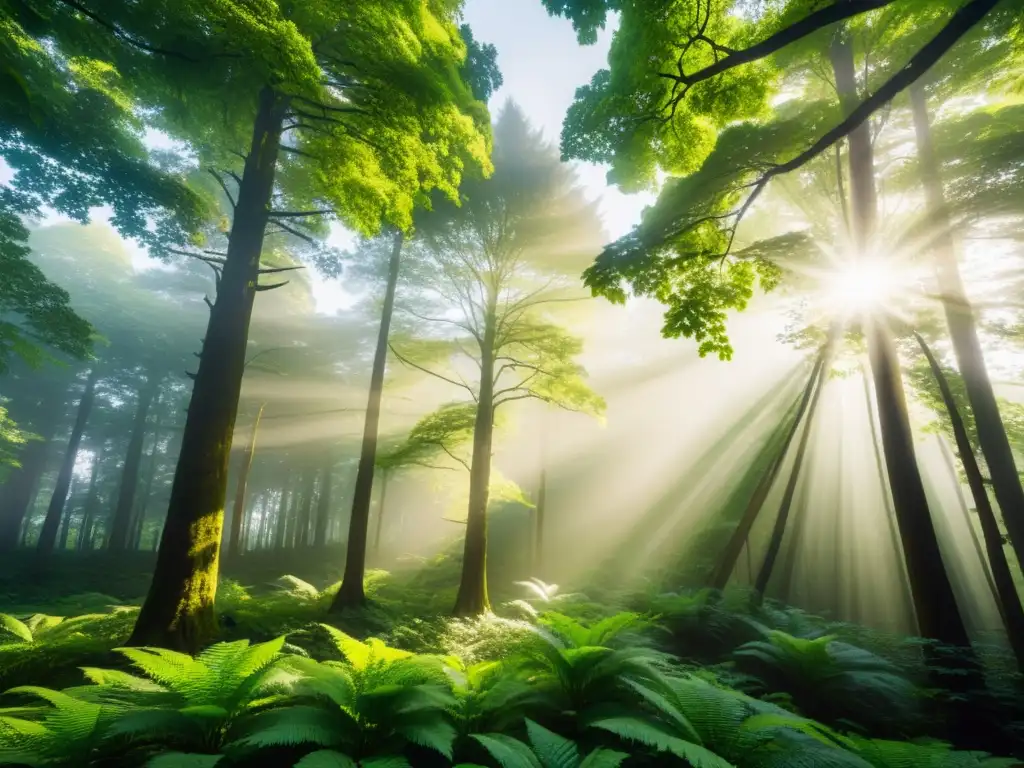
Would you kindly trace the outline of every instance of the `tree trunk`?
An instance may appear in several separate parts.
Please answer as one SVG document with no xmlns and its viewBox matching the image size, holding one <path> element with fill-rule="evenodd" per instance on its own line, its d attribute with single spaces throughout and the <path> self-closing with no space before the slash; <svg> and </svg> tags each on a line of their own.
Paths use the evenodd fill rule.
<svg viewBox="0 0 1024 768">
<path fill-rule="evenodd" d="M 314 543 L 316 547 L 326 547 L 331 511 L 331 498 L 333 467 L 333 457 L 330 451 L 327 451 L 321 473 L 317 503 L 316 524 L 315 528 Z"/>
<path fill-rule="evenodd" d="M 901 584 L 904 595 L 906 610 L 903 618 L 908 632 L 919 632 L 912 591 L 906 569 L 906 559 L 903 553 L 902 544 L 885 468 L 877 425 L 877 416 L 871 391 L 871 377 L 866 367 L 861 363 L 861 373 L 870 431 L 871 446 L 878 479 L 883 497 L 890 538 L 899 558 L 898 568 L 901 578 Z"/>
<path fill-rule="evenodd" d="M 988 562 L 997 592 L 997 598 L 1007 631 L 1008 637 L 1019 668 L 1024 672 L 1024 611 L 1003 549 L 1002 538 L 968 434 L 945 375 L 925 341 L 919 333 L 914 335 L 927 359 L 940 390 L 952 427 L 959 455 L 975 502 L 988 556 Z"/>
<path fill-rule="evenodd" d="M 956 487 L 956 496 L 959 508 L 967 526 L 976 553 L 981 564 L 987 586 L 995 604 L 999 611 L 1005 626 L 1006 618 L 1002 603 L 989 563 L 989 558 L 978 536 L 962 486 L 959 473 L 956 466 L 957 459 L 941 434 L 936 433 L 935 437 L 947 469 Z"/>
<path fill-rule="evenodd" d="M 19 546 L 23 522 L 33 500 L 41 476 L 45 469 L 58 419 L 58 408 L 50 407 L 42 412 L 38 432 L 41 439 L 32 441 L 25 445 L 20 458 L 21 466 L 12 469 L 0 493 L 0 552 L 11 551 Z"/>
<path fill-rule="evenodd" d="M 768 584 L 781 546 L 794 497 L 812 432 L 813 422 L 817 404 L 826 381 L 828 369 L 831 364 L 831 354 L 835 334 L 830 332 L 830 337 L 820 355 L 809 385 L 814 387 L 806 406 L 806 416 L 790 476 L 784 491 L 765 557 L 755 581 L 755 600 L 761 600 Z M 780 467 L 785 458 L 782 453 L 779 460 Z M 798 428 L 800 422 L 799 417 L 793 425 Z"/>
<path fill-rule="evenodd" d="M 118 552 L 128 549 L 132 538 L 133 517 L 149 409 L 159 389 L 160 379 L 154 375 L 150 375 L 148 381 L 138 390 L 138 400 L 131 434 L 127 449 L 116 506 L 111 522 L 107 546 L 112 551 Z"/>
<path fill-rule="evenodd" d="M 237 486 L 234 500 L 231 531 L 229 543 L 229 554 L 235 558 L 241 553 L 243 546 L 246 489 L 254 455 L 259 425 L 265 405 L 265 403 L 260 406 L 252 427 L 250 442 L 241 459 Z"/>
<path fill-rule="evenodd" d="M 373 366 L 360 456 L 354 489 L 346 552 L 346 561 L 342 585 L 331 606 L 331 610 L 362 605 L 366 601 L 363 582 L 365 577 L 368 530 L 378 435 L 378 429 L 388 348 L 388 341 L 399 272 L 403 235 L 397 232 L 389 264 L 388 279 Z"/>
<path fill-rule="evenodd" d="M 70 486 L 80 444 L 95 397 L 95 388 L 99 372 L 95 366 L 90 373 L 78 407 L 76 420 L 73 426 L 68 445 L 59 471 L 46 515 L 37 544 L 37 552 L 41 555 L 45 555 L 52 551 L 56 542 L 58 532 Z"/>
<path fill-rule="evenodd" d="M 80 551 L 87 551 L 92 549 L 92 535 L 98 504 L 98 478 L 102 447 L 101 443 L 91 466 L 89 484 L 83 514 L 80 534 L 76 543 L 76 548 Z"/>
<path fill-rule="evenodd" d="M 148 457 L 146 479 L 140 498 L 138 509 L 132 528 L 132 548 L 138 551 L 142 549 L 142 535 L 152 492 L 153 485 L 156 475 L 162 426 L 159 416 L 153 432 L 152 446 Z"/>
<path fill-rule="evenodd" d="M 284 481 L 281 487 L 281 493 L 275 523 L 275 530 L 273 544 L 273 549 L 278 552 L 284 548 L 285 537 L 288 512 L 289 489 L 291 478 L 291 470 L 286 470 Z"/>
<path fill-rule="evenodd" d="M 272 194 L 287 99 L 267 86 L 260 92 L 249 153 L 246 157 L 225 260 L 210 316 L 188 411 L 167 514 L 151 585 L 128 644 L 152 645 L 194 652 L 217 632 L 214 611 L 230 451 L 244 369 L 248 334 L 266 228 L 272 207 Z"/>
<path fill-rule="evenodd" d="M 941 555 L 916 457 L 897 352 L 885 317 L 866 318 L 865 334 L 878 405 L 883 451 L 917 617 L 922 634 L 950 646 L 969 647 L 969 641 Z M 849 155 L 853 240 L 858 257 L 864 256 L 874 235 L 877 203 L 869 120 L 865 122 L 849 135 Z M 850 113 L 858 102 L 852 47 L 841 30 L 834 36 L 830 52 L 840 100 L 846 113 Z"/>
<path fill-rule="evenodd" d="M 310 528 L 313 498 L 315 494 L 316 476 L 316 471 L 308 467 L 304 472 L 305 481 L 297 523 L 295 542 L 296 547 L 307 547 L 310 542 Z"/>
<path fill-rule="evenodd" d="M 710 587 L 717 590 L 725 589 L 744 548 L 748 543 L 749 535 L 774 484 L 793 439 L 802 421 L 815 389 L 823 362 L 824 349 L 813 368 L 798 404 L 791 424 L 777 452 L 764 473 L 750 498 L 738 525 L 717 562 L 707 581 Z"/>
<path fill-rule="evenodd" d="M 461 578 L 453 613 L 457 616 L 479 615 L 490 611 L 487 583 L 487 514 L 491 468 L 494 413 L 494 398 L 496 322 L 496 296 L 490 295 L 487 302 L 484 334 L 481 344 L 481 372 L 474 432 L 470 479 L 469 499 Z"/>
<path fill-rule="evenodd" d="M 1019 562 L 1024 563 L 1024 492 L 984 359 L 973 313 L 962 282 L 951 232 L 951 226 L 933 145 L 924 87 L 918 82 L 910 87 L 920 173 L 924 188 L 930 231 L 935 233 L 933 240 L 937 278 L 954 352 L 975 421 L 979 445 L 988 467 L 994 493 L 1015 553 Z"/>
<path fill-rule="evenodd" d="M 60 528 L 57 546 L 58 551 L 67 549 L 67 545 L 69 538 L 73 513 L 73 505 L 66 502 Z M 70 500 L 75 492 L 76 486 L 75 478 L 73 474 L 71 483 L 69 487 L 67 499 Z"/>
<path fill-rule="evenodd" d="M 542 464 L 538 484 L 537 502 L 535 507 L 534 560 L 533 569 L 536 575 L 542 573 L 544 562 L 544 538 L 547 490 L 547 478 L 546 453 L 542 447 Z"/>
<path fill-rule="evenodd" d="M 386 495 L 389 479 L 389 473 L 387 469 L 381 470 L 381 490 L 378 505 L 378 510 L 373 547 L 374 554 L 379 557 L 383 525 L 386 508 Z"/>
</svg>

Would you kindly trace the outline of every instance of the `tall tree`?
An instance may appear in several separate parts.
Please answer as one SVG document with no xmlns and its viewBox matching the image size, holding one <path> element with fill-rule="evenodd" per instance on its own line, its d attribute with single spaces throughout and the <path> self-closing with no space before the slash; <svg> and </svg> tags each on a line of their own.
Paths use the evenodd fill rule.
<svg viewBox="0 0 1024 768">
<path fill-rule="evenodd" d="M 134 420 L 123 467 L 121 483 L 116 504 L 108 533 L 107 546 L 114 551 L 123 551 L 129 547 L 136 504 L 136 498 L 148 417 L 151 406 L 159 390 L 161 378 L 151 372 L 137 391 L 137 400 Z"/>
<path fill-rule="evenodd" d="M 179 6 L 157 3 L 77 8 L 39 0 L 58 42 L 106 58 L 120 71 L 146 72 L 127 83 L 131 94 L 168 133 L 192 142 L 231 202 L 233 214 L 224 252 L 205 255 L 203 246 L 186 252 L 214 265 L 219 280 L 194 385 L 155 575 L 130 642 L 195 649 L 215 631 L 213 606 L 231 440 L 245 358 L 246 341 L 255 293 L 277 284 L 259 284 L 260 275 L 281 270 L 260 265 L 267 231 L 312 241 L 305 223 L 328 211 L 345 223 L 370 235 L 384 220 L 406 228 L 414 199 L 424 190 L 441 189 L 453 196 L 464 164 L 486 165 L 486 110 L 472 98 L 458 72 L 467 51 L 453 22 L 454 6 L 376 3 L 261 4 L 257 12 L 238 14 L 234 5 Z M 237 189 L 232 195 L 218 167 L 237 176 Z M 240 151 L 245 160 L 237 173 L 230 153 Z M 229 120 L 210 120 L 213 111 Z"/>
<path fill-rule="evenodd" d="M 43 555 L 50 553 L 54 547 L 71 483 L 80 443 L 84 433 L 94 401 L 96 385 L 99 375 L 99 368 L 94 366 L 88 374 L 76 412 L 76 416 L 59 470 L 55 484 L 37 544 L 37 551 Z"/>
<path fill-rule="evenodd" d="M 228 553 L 233 556 L 239 555 L 244 549 L 243 539 L 245 530 L 246 500 L 247 484 L 254 456 L 259 426 L 266 403 L 260 405 L 251 427 L 250 438 L 248 445 L 240 458 L 237 481 L 232 514 L 232 521 Z"/>
<path fill-rule="evenodd" d="M 518 107 L 510 103 L 502 111 L 495 126 L 494 179 L 467 181 L 461 206 L 439 203 L 432 217 L 424 217 L 419 226 L 421 255 L 431 266 L 428 283 L 413 297 L 432 308 L 409 307 L 409 311 L 444 330 L 393 350 L 400 361 L 470 393 L 475 403 L 468 508 L 462 575 L 454 612 L 465 616 L 489 609 L 486 579 L 487 517 L 495 418 L 498 409 L 510 402 L 532 398 L 572 410 L 600 414 L 605 404 L 584 383 L 584 371 L 575 360 L 582 350 L 582 342 L 554 323 L 550 308 L 581 298 L 561 280 L 594 252 L 600 230 L 595 211 L 576 186 L 573 173 L 529 125 Z M 468 361 L 470 381 L 464 379 L 459 360 Z M 435 370 L 438 361 L 452 368 L 450 376 Z"/>
</svg>

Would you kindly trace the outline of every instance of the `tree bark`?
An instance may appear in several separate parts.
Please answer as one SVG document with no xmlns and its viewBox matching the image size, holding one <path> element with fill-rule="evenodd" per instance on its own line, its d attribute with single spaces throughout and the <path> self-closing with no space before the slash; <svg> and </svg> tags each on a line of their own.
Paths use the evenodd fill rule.
<svg viewBox="0 0 1024 768">
<path fill-rule="evenodd" d="M 928 362 L 937 383 L 951 423 L 957 448 L 975 504 L 982 530 L 992 578 L 995 586 L 997 599 L 1011 646 L 1019 668 L 1024 672 L 1024 611 L 1003 548 L 1001 533 L 987 493 L 986 487 L 963 421 L 945 375 L 924 339 L 918 332 L 915 337 Z M 968 523 L 973 534 L 973 525 L 968 518 Z"/>
<path fill-rule="evenodd" d="M 108 537 L 107 549 L 116 552 L 124 551 L 129 548 L 132 537 L 133 512 L 135 505 L 149 410 L 159 389 L 160 379 L 154 375 L 150 375 L 148 381 L 138 390 L 138 399 L 131 436 L 128 444 L 117 501 Z"/>
<path fill-rule="evenodd" d="M 496 297 L 491 290 L 487 300 L 484 334 L 481 343 L 481 368 L 470 475 L 470 488 L 461 580 L 453 612 L 457 616 L 479 615 L 490 611 L 487 583 L 487 514 L 491 470 L 494 408 L 496 321 Z"/>
<path fill-rule="evenodd" d="M 988 373 L 978 335 L 974 316 L 962 282 L 951 232 L 951 226 L 933 143 L 924 87 L 918 81 L 910 89 L 920 174 L 924 189 L 928 218 L 935 236 L 932 241 L 937 279 L 954 352 L 975 421 L 979 445 L 988 467 L 993 489 L 1013 548 L 1019 562 L 1024 563 L 1024 494 L 1011 448 Z"/>
<path fill-rule="evenodd" d="M 774 484 L 793 439 L 800 426 L 813 395 L 823 362 L 823 350 L 813 368 L 798 404 L 793 420 L 777 452 L 764 473 L 750 498 L 738 525 L 721 555 L 707 581 L 710 587 L 717 590 L 725 589 L 744 548 L 748 543 L 749 535 Z"/>
<path fill-rule="evenodd" d="M 807 449 L 811 436 L 816 407 L 825 384 L 828 369 L 831 364 L 831 351 L 835 335 L 830 333 L 830 337 L 820 355 L 809 384 L 813 389 L 806 406 L 806 416 L 794 460 L 794 464 L 783 495 L 766 554 L 755 581 L 755 600 L 761 600 L 768 584 L 781 546 Z M 783 463 L 785 454 L 780 454 L 779 465 Z M 793 426 L 798 427 L 800 423 L 799 417 Z"/>
<path fill-rule="evenodd" d="M 360 456 L 354 489 L 346 552 L 346 561 L 342 584 L 330 610 L 359 606 L 366 602 L 363 582 L 365 577 L 368 530 L 378 435 L 380 412 L 388 349 L 388 343 L 398 277 L 403 239 L 402 233 L 396 233 L 389 265 L 388 279 L 373 366 Z"/>
<path fill-rule="evenodd" d="M 378 511 L 375 532 L 373 549 L 375 556 L 379 556 L 382 534 L 383 524 L 386 508 L 386 495 L 389 479 L 390 479 L 388 470 L 384 469 L 381 473 L 381 491 L 378 503 Z"/>
<path fill-rule="evenodd" d="M 868 355 L 875 386 L 884 456 L 919 626 L 922 634 L 950 646 L 969 647 L 969 641 L 942 558 L 915 452 L 899 362 L 893 338 L 884 317 L 865 318 Z M 869 123 L 865 120 L 849 136 L 852 235 L 857 258 L 865 256 L 874 235 L 877 212 L 873 157 Z M 841 29 L 833 39 L 830 52 L 840 100 L 846 113 L 850 113 L 859 102 L 855 77 L 852 46 Z"/>
<path fill-rule="evenodd" d="M 230 451 L 244 369 L 248 332 L 259 273 L 259 263 L 271 208 L 277 158 L 288 99 L 267 86 L 260 91 L 250 147 L 239 187 L 228 247 L 197 370 L 152 582 L 128 644 L 151 645 L 195 652 L 217 632 L 214 611 Z"/>
<path fill-rule="evenodd" d="M 235 558 L 241 553 L 243 546 L 246 488 L 253 460 L 259 426 L 265 403 L 260 406 L 252 427 L 250 441 L 241 459 L 237 486 L 234 499 L 231 531 L 229 543 L 229 554 Z"/>
<path fill-rule="evenodd" d="M 53 550 L 56 540 L 70 486 L 80 444 L 95 397 L 95 388 L 99 373 L 98 368 L 94 367 L 88 377 L 78 408 L 76 418 L 58 475 L 47 512 L 37 544 L 37 552 L 44 556 Z"/>
<path fill-rule="evenodd" d="M 324 463 L 321 473 L 317 503 L 316 522 L 314 538 L 314 544 L 317 548 L 326 546 L 331 512 L 331 499 L 333 467 L 334 463 L 333 456 L 330 451 L 326 451 Z"/>
</svg>

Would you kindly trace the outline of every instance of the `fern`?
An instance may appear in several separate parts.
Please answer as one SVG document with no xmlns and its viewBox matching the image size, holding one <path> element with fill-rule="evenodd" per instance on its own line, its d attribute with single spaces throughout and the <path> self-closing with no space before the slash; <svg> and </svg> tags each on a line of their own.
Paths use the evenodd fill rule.
<svg viewBox="0 0 1024 768">
<path fill-rule="evenodd" d="M 32 643 L 34 639 L 32 630 L 24 623 L 15 617 L 7 614 L 0 613 L 0 640 L 5 635 L 12 636 L 18 641 L 26 643 Z"/>
<path fill-rule="evenodd" d="M 733 764 L 706 748 L 679 738 L 664 730 L 656 725 L 636 717 L 618 717 L 597 719 L 587 723 L 590 727 L 610 732 L 628 742 L 636 742 L 655 749 L 660 752 L 668 752 L 688 761 L 695 768 L 735 768 Z"/>
</svg>

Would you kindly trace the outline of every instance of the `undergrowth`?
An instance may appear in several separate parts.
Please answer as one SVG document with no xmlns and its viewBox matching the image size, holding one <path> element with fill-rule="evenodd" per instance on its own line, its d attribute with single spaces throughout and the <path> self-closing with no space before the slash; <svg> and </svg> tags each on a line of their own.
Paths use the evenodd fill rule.
<svg viewBox="0 0 1024 768">
<path fill-rule="evenodd" d="M 217 603 L 225 640 L 193 658 L 158 649 L 118 649 L 128 636 L 136 609 L 96 594 L 84 600 L 96 613 L 68 618 L 39 613 L 0 616 L 0 680 L 9 706 L 0 711 L 0 766 L 152 766 L 156 768 L 257 765 L 326 768 L 333 766 L 488 766 L 540 768 L 664 765 L 752 768 L 910 768 L 1020 765 L 1014 760 L 954 749 L 945 743 L 919 642 L 837 624 L 775 604 L 753 602 L 741 592 L 560 593 L 557 587 L 535 579 L 518 584 L 524 596 L 501 603 L 497 615 L 457 620 L 443 616 L 452 601 L 443 588 L 450 564 L 441 559 L 419 575 L 368 574 L 366 609 L 328 614 L 337 585 L 321 589 L 292 575 L 250 588 L 224 579 Z M 1020 699 L 1016 680 L 998 674 L 993 687 L 1002 691 L 996 733 L 984 746 L 1005 754 L 1019 752 Z"/>
</svg>

